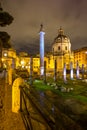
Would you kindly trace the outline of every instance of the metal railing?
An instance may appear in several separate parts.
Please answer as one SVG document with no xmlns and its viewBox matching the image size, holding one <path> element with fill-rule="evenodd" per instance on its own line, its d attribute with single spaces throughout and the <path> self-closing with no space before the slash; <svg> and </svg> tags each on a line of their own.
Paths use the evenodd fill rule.
<svg viewBox="0 0 87 130">
<path fill-rule="evenodd" d="M 38 126 L 37 130 L 39 129 L 41 130 L 42 127 L 42 130 L 56 130 L 55 127 L 54 111 L 54 105 L 48 101 L 46 97 L 45 98 L 44 93 L 40 93 L 36 91 L 32 88 L 29 88 L 29 85 L 28 87 L 24 86 L 25 87 L 20 86 L 20 110 L 21 114 L 26 130 L 36 130 L 34 127 Z"/>
</svg>

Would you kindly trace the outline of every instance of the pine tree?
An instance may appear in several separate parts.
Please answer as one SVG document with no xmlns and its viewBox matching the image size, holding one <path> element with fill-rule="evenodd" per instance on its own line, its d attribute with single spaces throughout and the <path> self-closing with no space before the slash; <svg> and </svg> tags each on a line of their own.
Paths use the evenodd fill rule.
<svg viewBox="0 0 87 130">
<path fill-rule="evenodd" d="M 4 27 L 11 24 L 12 23 L 14 18 L 7 12 L 3 11 L 2 7 L 1 6 L 1 2 L 0 4 L 0 26 L 3 27 Z M 10 35 L 6 32 L 0 32 L 0 48 L 11 48 L 10 41 L 9 43 L 10 39 Z"/>
</svg>

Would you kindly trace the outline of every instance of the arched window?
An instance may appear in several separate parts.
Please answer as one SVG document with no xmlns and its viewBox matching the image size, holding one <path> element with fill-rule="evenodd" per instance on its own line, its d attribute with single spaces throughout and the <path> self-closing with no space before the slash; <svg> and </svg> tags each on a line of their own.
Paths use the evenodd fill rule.
<svg viewBox="0 0 87 130">
<path fill-rule="evenodd" d="M 67 46 L 65 46 L 65 50 L 67 50 Z"/>
<path fill-rule="evenodd" d="M 60 46 L 58 46 L 58 50 L 60 50 Z"/>
</svg>

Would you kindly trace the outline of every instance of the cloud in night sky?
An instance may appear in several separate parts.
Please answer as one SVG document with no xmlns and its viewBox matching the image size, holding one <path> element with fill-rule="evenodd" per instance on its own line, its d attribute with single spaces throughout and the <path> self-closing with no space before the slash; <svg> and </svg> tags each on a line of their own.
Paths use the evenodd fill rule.
<svg viewBox="0 0 87 130">
<path fill-rule="evenodd" d="M 51 44 L 52 44 L 55 37 L 57 36 L 58 30 L 60 27 L 61 25 L 64 30 L 65 35 L 66 35 L 70 38 L 72 46 L 72 50 L 75 49 L 85 46 L 87 46 L 87 28 L 86 30 L 87 24 L 87 1 L 85 0 L 2 0 L 2 6 L 4 10 L 8 12 L 14 17 L 14 21 L 13 22 L 10 26 L 2 28 L 1 30 L 7 31 L 11 36 L 12 45 L 18 50 L 23 51 L 27 50 L 27 52 L 34 51 L 39 52 L 39 36 L 40 24 L 43 23 L 45 32 L 45 50 L 51 50 Z"/>
</svg>

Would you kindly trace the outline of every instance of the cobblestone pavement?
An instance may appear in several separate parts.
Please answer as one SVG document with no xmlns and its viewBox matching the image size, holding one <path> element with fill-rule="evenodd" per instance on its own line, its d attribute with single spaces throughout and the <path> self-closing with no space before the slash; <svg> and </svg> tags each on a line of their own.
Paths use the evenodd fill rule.
<svg viewBox="0 0 87 130">
<path fill-rule="evenodd" d="M 9 85 L 5 83 L 5 79 L 0 79 L 0 130 L 25 130 L 25 128 L 21 117 L 20 113 L 13 113 L 11 109 L 12 107 L 12 86 L 9 86 Z"/>
</svg>

